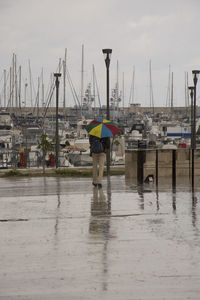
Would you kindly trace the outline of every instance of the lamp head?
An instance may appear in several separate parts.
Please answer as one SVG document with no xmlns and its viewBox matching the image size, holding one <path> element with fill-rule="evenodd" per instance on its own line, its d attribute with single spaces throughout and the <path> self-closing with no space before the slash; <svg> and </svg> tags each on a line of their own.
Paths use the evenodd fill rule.
<svg viewBox="0 0 200 300">
<path fill-rule="evenodd" d="M 61 77 L 61 73 L 54 73 L 54 76 L 57 77 Z"/>
<path fill-rule="evenodd" d="M 106 65 L 107 69 L 108 68 L 110 64 L 111 54 L 112 53 L 112 49 L 102 49 L 102 53 L 103 52 Z"/>
<path fill-rule="evenodd" d="M 194 85 L 196 86 L 198 79 L 199 73 L 200 75 L 200 70 L 192 70 L 193 78 Z"/>
<path fill-rule="evenodd" d="M 192 70 L 192 74 L 199 74 L 200 72 L 200 70 Z"/>
<path fill-rule="evenodd" d="M 103 54 L 111 54 L 112 53 L 112 49 L 107 49 L 109 48 L 105 49 L 102 49 Z"/>
<path fill-rule="evenodd" d="M 192 99 L 193 97 L 193 95 L 195 87 L 193 86 L 189 86 L 188 88 L 190 91 L 190 95 Z"/>
</svg>

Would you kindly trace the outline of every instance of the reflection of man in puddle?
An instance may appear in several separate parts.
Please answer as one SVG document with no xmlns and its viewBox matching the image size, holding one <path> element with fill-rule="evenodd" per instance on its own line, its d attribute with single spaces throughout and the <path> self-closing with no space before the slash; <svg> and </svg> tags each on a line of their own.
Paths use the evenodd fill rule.
<svg viewBox="0 0 200 300">
<path fill-rule="evenodd" d="M 108 237 L 110 222 L 108 217 L 110 214 L 108 203 L 105 196 L 102 188 L 98 189 L 97 187 L 93 188 L 93 198 L 91 202 L 91 219 L 90 224 L 89 231 L 91 234 L 100 235 L 105 239 L 109 238 Z"/>
<path fill-rule="evenodd" d="M 107 291 L 108 280 L 107 276 L 108 272 L 108 257 L 107 259 L 108 251 L 108 244 L 110 236 L 109 237 L 110 225 L 110 217 L 111 213 L 110 204 L 110 198 L 106 199 L 102 188 L 98 189 L 96 186 L 93 190 L 93 197 L 91 203 L 91 217 L 89 226 L 89 230 L 90 236 L 93 242 L 93 253 L 95 253 L 95 259 L 97 269 L 98 267 L 98 262 L 101 266 L 100 273 L 102 276 L 101 282 L 103 291 Z M 98 259 L 99 249 L 102 245 L 101 257 L 100 255 L 100 260 Z"/>
</svg>

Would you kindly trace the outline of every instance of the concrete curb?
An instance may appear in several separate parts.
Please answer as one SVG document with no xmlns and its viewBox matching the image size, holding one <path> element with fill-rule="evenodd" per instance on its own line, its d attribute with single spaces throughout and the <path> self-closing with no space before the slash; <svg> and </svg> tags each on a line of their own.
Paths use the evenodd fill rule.
<svg viewBox="0 0 200 300">
<path fill-rule="evenodd" d="M 69 176 L 84 177 L 91 176 L 92 174 L 92 167 L 67 167 L 63 168 L 57 168 L 59 169 L 51 168 L 46 168 L 44 174 L 42 168 L 30 169 L 24 169 L 20 168 L 14 169 L 1 169 L 0 172 L 0 177 L 5 177 L 26 176 L 34 176 L 32 177 L 39 176 Z M 125 173 L 125 165 L 122 165 L 118 166 L 111 166 L 110 169 L 111 176 L 114 175 L 124 175 Z M 106 167 L 104 170 L 105 174 L 106 172 Z"/>
</svg>

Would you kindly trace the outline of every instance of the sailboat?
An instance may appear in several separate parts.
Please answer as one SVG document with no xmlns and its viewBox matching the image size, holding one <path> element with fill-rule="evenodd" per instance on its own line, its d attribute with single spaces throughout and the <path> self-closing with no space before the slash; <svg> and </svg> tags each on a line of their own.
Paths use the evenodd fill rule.
<svg viewBox="0 0 200 300">
<path fill-rule="evenodd" d="M 122 97 L 122 93 L 123 92 L 119 91 L 119 65 L 117 60 L 117 78 L 115 86 L 112 90 L 111 92 L 110 105 L 110 109 L 111 119 L 115 120 L 119 118 L 119 105 L 121 101 Z"/>
</svg>

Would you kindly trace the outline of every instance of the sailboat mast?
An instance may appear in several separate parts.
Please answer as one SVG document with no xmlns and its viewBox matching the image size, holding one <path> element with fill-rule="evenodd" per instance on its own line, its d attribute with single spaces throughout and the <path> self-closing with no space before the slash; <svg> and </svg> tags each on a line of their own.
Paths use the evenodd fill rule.
<svg viewBox="0 0 200 300">
<path fill-rule="evenodd" d="M 12 63 L 12 95 L 11 106 L 13 109 L 14 99 L 14 82 L 15 76 L 14 72 L 15 66 L 15 54 L 13 54 Z"/>
<path fill-rule="evenodd" d="M 149 69 L 150 83 L 150 107 L 152 107 L 153 108 L 153 112 L 154 114 L 154 106 L 153 91 L 152 81 L 151 66 L 151 61 L 150 59 L 149 65 Z"/>
<path fill-rule="evenodd" d="M 185 106 L 188 107 L 189 105 L 189 96 L 188 81 L 188 72 L 185 72 Z"/>
<path fill-rule="evenodd" d="M 118 115 L 119 111 L 118 113 L 119 108 L 118 110 L 119 106 L 119 63 L 117 59 L 117 76 L 116 91 L 116 109 L 117 111 L 116 116 L 118 119 Z"/>
<path fill-rule="evenodd" d="M 186 115 L 188 118 L 189 120 L 189 96 L 188 81 L 188 72 L 185 72 L 185 103 L 186 111 Z"/>
<path fill-rule="evenodd" d="M 31 107 L 33 107 L 32 91 L 32 80 L 31 69 L 30 60 L 28 61 L 29 69 L 29 78 L 30 92 L 30 97 Z"/>
<path fill-rule="evenodd" d="M 151 61 L 150 59 L 149 65 L 149 69 L 150 83 L 150 91 L 149 89 L 150 95 L 149 93 L 150 99 L 150 107 L 152 107 L 152 89 L 151 82 L 152 84 L 151 79 Z"/>
<path fill-rule="evenodd" d="M 117 59 L 117 75 L 116 90 L 116 97 L 117 103 L 118 105 L 119 91 L 119 63 Z"/>
<path fill-rule="evenodd" d="M 94 63 L 92 67 L 92 71 L 93 85 L 93 92 L 94 106 L 94 110 L 96 110 L 96 99 L 94 98 L 96 98 L 95 83 L 95 72 Z"/>
<path fill-rule="evenodd" d="M 12 85 L 12 67 L 10 67 L 9 74 L 10 79 L 9 86 L 9 95 L 10 93 L 9 97 L 8 106 L 11 107 L 12 105 L 12 92 L 13 94 Z"/>
<path fill-rule="evenodd" d="M 97 93 L 97 97 L 99 104 L 99 106 L 102 114 L 101 106 L 101 102 L 100 97 L 99 90 L 97 82 L 96 72 L 95 71 L 95 67 L 94 70 L 94 79 Z"/>
<path fill-rule="evenodd" d="M 42 87 L 41 95 L 42 93 L 41 98 L 41 103 L 42 101 L 41 106 L 42 108 L 44 105 L 44 81 L 43 68 L 42 69 L 41 80 L 42 84 L 41 89 Z"/>
<path fill-rule="evenodd" d="M 131 103 L 133 104 L 135 101 L 134 102 L 135 98 L 135 66 L 133 66 L 133 70 L 132 83 L 131 98 Z"/>
<path fill-rule="evenodd" d="M 171 80 L 171 67 L 169 64 L 168 82 L 167 92 L 166 103 L 166 107 L 170 106 L 170 94 Z"/>
<path fill-rule="evenodd" d="M 40 79 L 38 76 L 38 91 L 37 104 L 37 119 L 39 116 L 39 112 L 40 98 L 39 100 L 40 95 L 39 91 L 40 85 Z"/>
<path fill-rule="evenodd" d="M 173 91 L 174 93 L 173 88 L 173 73 L 172 71 L 171 78 L 171 113 L 173 113 L 173 108 L 174 102 L 173 104 L 174 100 L 173 97 L 174 99 Z"/>
<path fill-rule="evenodd" d="M 123 71 L 122 80 L 122 97 L 123 109 L 123 113 L 124 111 L 124 73 Z"/>
<path fill-rule="evenodd" d="M 65 54 L 63 62 L 63 107 L 65 111 L 66 105 L 66 67 L 67 53 L 67 49 L 65 49 Z"/>
<path fill-rule="evenodd" d="M 20 109 L 21 107 L 21 66 L 19 66 L 19 82 L 18 97 L 18 103 Z"/>
<path fill-rule="evenodd" d="M 83 101 L 84 85 L 84 45 L 82 45 L 82 54 L 81 69 L 81 102 L 80 100 L 81 104 L 81 118 L 82 116 L 82 109 Z"/>
<path fill-rule="evenodd" d="M 135 87 L 135 66 L 133 66 L 132 80 L 131 85 L 130 93 L 129 100 L 129 105 L 134 103 L 134 99 Z"/>
<path fill-rule="evenodd" d="M 62 60 L 63 59 L 59 58 L 58 71 L 60 74 L 62 67 Z"/>
<path fill-rule="evenodd" d="M 26 107 L 27 91 L 27 89 L 28 85 L 26 81 L 24 91 L 24 107 Z"/>
<path fill-rule="evenodd" d="M 4 68 L 4 109 L 6 106 L 6 71 Z"/>
<path fill-rule="evenodd" d="M 15 80 L 14 78 L 15 82 L 15 106 L 17 109 L 18 105 L 18 93 L 17 88 L 18 90 L 17 81 L 17 58 L 15 54 L 14 56 L 14 74 Z"/>
</svg>

